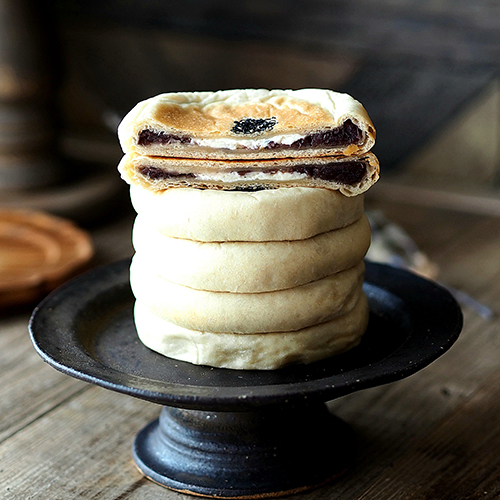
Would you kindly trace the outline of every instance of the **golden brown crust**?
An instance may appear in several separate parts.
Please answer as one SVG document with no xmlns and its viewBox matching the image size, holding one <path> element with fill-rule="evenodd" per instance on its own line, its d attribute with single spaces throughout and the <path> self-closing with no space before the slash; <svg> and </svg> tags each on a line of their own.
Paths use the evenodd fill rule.
<svg viewBox="0 0 500 500">
<path fill-rule="evenodd" d="M 273 132 L 289 131 L 299 129 L 306 129 L 310 128 L 310 122 L 314 122 L 320 128 L 331 126 L 331 114 L 320 108 L 305 101 L 299 103 L 300 108 L 293 108 L 285 102 L 285 96 L 274 99 L 272 102 L 254 102 L 231 106 L 226 105 L 223 101 L 210 104 L 205 107 L 192 105 L 188 107 L 176 106 L 166 99 L 157 101 L 151 110 L 151 118 L 154 123 L 158 123 L 169 130 L 181 133 L 188 131 L 195 137 L 217 137 L 223 134 L 230 136 L 235 121 L 240 121 L 248 117 L 275 117 L 279 127 L 274 129 Z"/>
</svg>

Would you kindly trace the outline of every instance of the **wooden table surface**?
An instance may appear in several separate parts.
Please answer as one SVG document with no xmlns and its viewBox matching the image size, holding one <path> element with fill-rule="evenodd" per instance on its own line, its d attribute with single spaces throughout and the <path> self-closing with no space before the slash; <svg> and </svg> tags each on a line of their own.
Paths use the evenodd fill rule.
<svg viewBox="0 0 500 500">
<path fill-rule="evenodd" d="M 500 499 L 500 322 L 498 317 L 500 293 L 500 218 L 389 200 L 377 195 L 376 186 L 369 205 L 382 209 L 387 217 L 403 226 L 440 269 L 439 281 L 466 293 L 491 308 L 495 315 L 489 319 L 464 307 L 464 329 L 458 341 L 445 355 L 420 372 L 404 380 L 356 393 L 328 403 L 332 411 L 352 426 L 359 439 L 356 464 L 338 480 L 296 496 L 305 499 L 429 499 Z M 22 500 L 34 499 L 55 500 L 85 499 L 114 500 L 176 499 L 185 496 L 163 488 L 146 479 L 136 470 L 131 457 L 131 445 L 135 435 L 145 424 L 158 416 L 159 406 L 82 382 L 60 373 L 44 363 L 32 347 L 27 330 L 29 311 L 0 316 L 0 498 Z M 130 234 L 132 214 L 92 231 L 97 251 L 95 264 L 108 262 L 131 255 Z"/>
</svg>

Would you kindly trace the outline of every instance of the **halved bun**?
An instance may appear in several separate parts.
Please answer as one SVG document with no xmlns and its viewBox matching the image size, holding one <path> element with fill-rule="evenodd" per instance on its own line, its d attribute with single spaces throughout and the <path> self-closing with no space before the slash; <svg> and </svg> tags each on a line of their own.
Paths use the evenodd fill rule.
<svg viewBox="0 0 500 500">
<path fill-rule="evenodd" d="M 172 187 L 189 187 L 228 190 L 247 190 L 270 189 L 281 187 L 320 187 L 339 191 L 346 196 L 355 196 L 367 191 L 379 178 L 379 162 L 371 152 L 361 156 L 306 158 L 286 158 L 271 160 L 232 160 L 232 161 L 171 158 L 128 154 L 123 157 L 118 168 L 124 180 L 130 184 L 138 185 L 151 190 L 160 190 Z"/>
<path fill-rule="evenodd" d="M 363 154 L 370 150 L 375 140 L 375 129 L 364 107 L 349 95 L 322 89 L 279 90 L 253 89 L 236 89 L 208 92 L 164 93 L 139 103 L 125 116 L 118 129 L 118 133 L 123 152 L 128 153 L 134 151 L 144 155 L 170 157 L 223 159 L 244 158 L 273 158 L 341 155 L 345 156 Z"/>
</svg>

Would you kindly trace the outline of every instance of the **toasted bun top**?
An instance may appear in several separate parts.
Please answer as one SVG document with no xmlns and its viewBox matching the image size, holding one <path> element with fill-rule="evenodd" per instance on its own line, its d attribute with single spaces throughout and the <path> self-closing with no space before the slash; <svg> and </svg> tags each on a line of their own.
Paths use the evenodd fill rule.
<svg viewBox="0 0 500 500">
<path fill-rule="evenodd" d="M 363 106 L 349 95 L 324 89 L 305 89 L 295 90 L 238 89 L 207 92 L 165 93 L 138 103 L 125 117 L 119 126 L 118 133 L 122 149 L 126 152 L 133 150 L 137 144 L 138 135 L 145 129 L 202 139 L 221 138 L 258 138 L 279 136 L 285 134 L 303 134 L 336 128 L 342 125 L 346 120 L 350 120 L 361 129 L 365 136 L 365 151 L 372 147 L 375 137 L 375 131 L 372 123 Z"/>
</svg>

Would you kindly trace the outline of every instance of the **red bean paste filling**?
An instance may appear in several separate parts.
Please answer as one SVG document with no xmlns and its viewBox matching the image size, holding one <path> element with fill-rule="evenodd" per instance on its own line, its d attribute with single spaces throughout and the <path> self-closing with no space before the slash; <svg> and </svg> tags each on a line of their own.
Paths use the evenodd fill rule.
<svg viewBox="0 0 500 500">
<path fill-rule="evenodd" d="M 364 162 L 360 161 L 347 161 L 345 162 L 338 162 L 322 165 L 302 165 L 284 168 L 263 170 L 264 173 L 273 174 L 280 172 L 283 173 L 300 173 L 305 174 L 309 177 L 337 183 L 345 185 L 355 185 L 362 181 L 366 173 L 366 166 Z M 141 166 L 137 168 L 142 175 L 152 180 L 173 180 L 196 179 L 196 174 L 190 173 L 182 173 L 165 170 L 157 167 L 147 166 Z M 248 171 L 238 171 L 239 175 L 243 177 Z"/>
<path fill-rule="evenodd" d="M 179 179 L 179 180 L 186 179 L 192 179 L 196 178 L 196 175 L 192 173 L 183 173 L 168 171 L 157 167 L 149 166 L 141 166 L 137 168 L 141 174 L 146 177 L 152 180 L 156 180 Z"/>
<path fill-rule="evenodd" d="M 138 140 L 138 145 L 142 146 L 146 146 L 152 144 L 165 144 L 163 145 L 179 143 L 183 144 L 187 144 L 191 143 L 191 138 L 186 136 L 179 136 L 162 132 L 157 132 L 147 129 L 140 132 Z"/>
<path fill-rule="evenodd" d="M 269 149 L 296 149 L 294 150 L 322 147 L 328 147 L 343 146 L 353 144 L 359 144 L 363 138 L 362 132 L 351 120 L 347 120 L 338 128 L 326 131 L 311 134 L 294 142 L 289 145 L 271 142 L 264 148 Z M 140 132 L 138 140 L 138 145 L 145 146 L 152 144 L 160 144 L 164 145 L 173 144 L 189 144 L 193 141 L 187 136 L 180 136 L 146 129 Z M 253 124 L 251 128 L 247 123 L 245 130 L 251 130 L 264 127 L 263 125 Z"/>
</svg>

